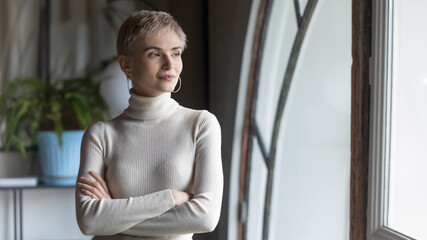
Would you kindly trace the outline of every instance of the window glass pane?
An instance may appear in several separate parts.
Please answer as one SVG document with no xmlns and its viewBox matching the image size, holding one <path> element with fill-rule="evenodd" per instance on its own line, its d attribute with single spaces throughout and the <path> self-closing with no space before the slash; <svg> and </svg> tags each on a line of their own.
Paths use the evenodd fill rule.
<svg viewBox="0 0 427 240">
<path fill-rule="evenodd" d="M 255 139 L 253 146 L 252 155 L 252 163 L 250 175 L 249 203 L 248 209 L 247 240 L 257 240 L 262 239 L 262 233 L 263 219 L 264 207 L 265 195 L 267 179 L 267 169 L 258 143 Z"/>
<path fill-rule="evenodd" d="M 426 217 L 427 213 L 427 96 L 427 30 L 425 26 L 427 19 L 425 12 L 427 8 L 427 0 L 395 0 L 394 10 L 393 47 L 391 113 L 390 168 L 389 191 L 389 205 L 388 226 L 398 231 L 417 239 L 427 239 Z"/>
<path fill-rule="evenodd" d="M 306 34 L 285 108 L 279 138 L 274 178 L 270 233 L 270 240 L 286 239 L 311 240 L 315 239 L 342 240 L 349 239 L 350 144 L 351 56 L 351 0 L 329 0 L 319 1 Z"/>
<path fill-rule="evenodd" d="M 293 0 L 281 0 L 279 1 L 274 1 L 270 18 L 270 22 L 265 44 L 261 68 L 257 102 L 256 119 L 260 129 L 260 133 L 268 151 L 270 145 L 277 105 L 281 87 L 292 47 L 293 42 L 295 38 L 297 30 L 297 25 L 294 7 Z"/>
<path fill-rule="evenodd" d="M 298 0 L 299 4 L 300 12 L 301 17 L 304 13 L 305 8 L 307 4 L 308 0 Z"/>
</svg>

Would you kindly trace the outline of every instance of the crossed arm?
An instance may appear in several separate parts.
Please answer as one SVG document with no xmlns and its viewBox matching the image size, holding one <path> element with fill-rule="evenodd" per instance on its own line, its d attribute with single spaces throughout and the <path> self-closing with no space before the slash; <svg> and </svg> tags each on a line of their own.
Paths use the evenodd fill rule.
<svg viewBox="0 0 427 240">
<path fill-rule="evenodd" d="M 172 196 L 175 202 L 175 206 L 165 212 L 153 217 L 144 219 L 140 218 L 137 223 L 132 226 L 122 228 L 120 233 L 135 236 L 165 236 L 181 234 L 188 234 L 204 232 L 209 232 L 214 230 L 219 219 L 222 195 L 222 188 L 223 184 L 222 177 L 215 181 L 209 181 L 208 187 L 202 184 L 196 189 L 194 197 L 182 191 L 171 190 Z M 82 193 L 96 201 L 102 201 L 111 197 L 108 193 L 108 189 L 103 179 L 91 172 L 94 180 L 86 178 L 79 179 L 79 188 Z M 196 174 L 195 179 L 196 180 L 207 176 L 203 174 Z M 213 191 L 202 191 L 206 187 L 211 188 Z M 132 216 L 125 217 L 125 221 L 131 220 Z M 105 235 L 118 233 L 118 232 L 111 233 L 104 232 Z"/>
<path fill-rule="evenodd" d="M 112 199 L 107 186 L 106 182 L 94 171 L 89 171 L 89 173 L 93 178 L 93 179 L 85 177 L 80 177 L 77 182 L 77 186 L 81 193 L 93 199 L 99 200 L 102 199 Z M 175 206 L 179 206 L 184 203 L 188 201 L 192 198 L 192 194 L 185 192 L 177 190 L 170 190 Z"/>
</svg>

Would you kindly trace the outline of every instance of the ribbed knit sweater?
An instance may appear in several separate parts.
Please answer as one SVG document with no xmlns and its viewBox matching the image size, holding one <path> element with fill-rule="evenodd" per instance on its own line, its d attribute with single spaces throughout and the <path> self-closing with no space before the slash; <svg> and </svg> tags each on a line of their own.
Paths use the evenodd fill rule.
<svg viewBox="0 0 427 240">
<path fill-rule="evenodd" d="M 95 239 L 116 239 L 120 240 L 143 239 L 158 239 L 189 240 L 196 233 L 212 231 L 217 225 L 220 214 L 223 184 L 220 126 L 215 116 L 207 111 L 192 110 L 181 106 L 166 93 L 157 97 L 142 97 L 131 92 L 129 106 L 121 115 L 109 121 L 96 123 L 86 130 L 82 141 L 80 170 L 78 176 L 90 177 L 89 171 L 96 171 L 106 182 L 112 198 L 96 200 L 82 194 L 76 188 L 76 213 L 78 225 L 83 233 L 89 235 L 96 235 Z M 190 201 L 176 207 L 171 194 L 171 188 L 195 194 Z"/>
</svg>

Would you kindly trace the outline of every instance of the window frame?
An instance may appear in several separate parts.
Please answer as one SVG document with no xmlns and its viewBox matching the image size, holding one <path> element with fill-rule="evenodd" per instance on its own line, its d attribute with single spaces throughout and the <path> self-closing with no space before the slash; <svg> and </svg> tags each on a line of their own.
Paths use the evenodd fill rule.
<svg viewBox="0 0 427 240">
<path fill-rule="evenodd" d="M 389 148 L 390 121 L 391 81 L 392 76 L 391 72 L 392 54 L 391 50 L 393 42 L 393 0 L 373 0 L 372 31 L 372 57 L 370 61 L 371 108 L 370 117 L 370 142 L 369 165 L 369 175 L 367 221 L 367 240 L 412 240 L 414 239 L 386 226 L 387 217 L 388 202 Z"/>
</svg>

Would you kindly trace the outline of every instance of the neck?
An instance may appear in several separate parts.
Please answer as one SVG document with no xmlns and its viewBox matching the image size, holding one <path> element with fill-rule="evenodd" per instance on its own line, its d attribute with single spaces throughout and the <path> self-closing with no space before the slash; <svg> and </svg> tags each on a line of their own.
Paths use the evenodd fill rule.
<svg viewBox="0 0 427 240">
<path fill-rule="evenodd" d="M 132 89 L 130 91 L 131 96 L 129 99 L 129 105 L 127 109 L 123 112 L 128 116 L 135 119 L 144 120 L 150 120 L 161 119 L 170 116 L 175 111 L 178 106 L 177 102 L 171 98 L 171 93 L 165 93 L 159 96 L 153 97 L 147 97 L 139 95 Z"/>
</svg>

